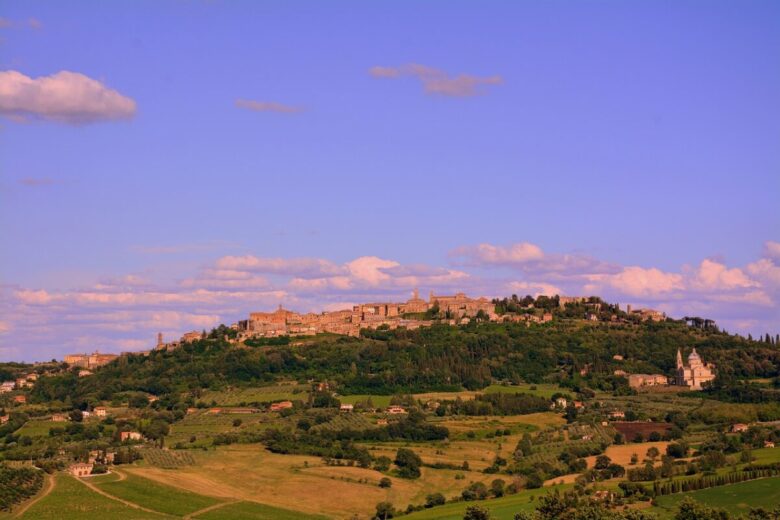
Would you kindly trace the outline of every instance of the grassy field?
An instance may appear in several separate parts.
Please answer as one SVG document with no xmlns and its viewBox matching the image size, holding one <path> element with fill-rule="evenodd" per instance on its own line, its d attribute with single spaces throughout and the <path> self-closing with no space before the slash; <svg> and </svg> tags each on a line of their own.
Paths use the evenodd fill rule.
<svg viewBox="0 0 780 520">
<path fill-rule="evenodd" d="M 191 437 L 196 437 L 195 446 L 211 446 L 210 438 L 219 433 L 250 431 L 260 431 L 270 422 L 268 415 L 260 413 L 250 414 L 211 414 L 205 411 L 201 411 L 197 413 L 185 416 L 183 420 L 175 423 L 172 427 L 167 441 L 169 445 L 174 446 L 180 442 L 189 444 Z M 231 425 L 235 419 L 239 419 L 243 422 L 238 428 Z"/>
<path fill-rule="evenodd" d="M 752 450 L 751 454 L 755 458 L 755 462 L 761 464 L 766 464 L 771 463 L 780 462 L 780 448 L 762 448 L 760 449 Z"/>
<path fill-rule="evenodd" d="M 464 400 L 473 399 L 475 395 L 483 393 L 527 393 L 543 397 L 548 398 L 557 392 L 566 392 L 566 390 L 561 388 L 556 385 L 544 384 L 535 385 L 523 383 L 516 385 L 491 385 L 479 391 L 464 390 L 455 392 L 432 392 L 413 394 L 414 398 L 424 402 L 431 400 L 453 400 L 459 397 Z M 386 395 L 364 395 L 355 395 L 339 396 L 339 400 L 343 403 L 354 404 L 359 401 L 365 401 L 370 397 L 375 407 L 384 408 L 389 406 L 392 396 Z"/>
<path fill-rule="evenodd" d="M 253 502 L 242 501 L 237 503 L 229 504 L 193 517 L 203 520 L 324 520 L 329 518 L 321 515 L 307 514 L 278 508 Z"/>
<path fill-rule="evenodd" d="M 658 514 L 661 519 L 672 518 L 676 506 L 686 496 L 690 496 L 704 504 L 725 509 L 733 514 L 747 514 L 751 508 L 763 507 L 770 510 L 780 504 L 780 477 L 773 477 L 701 490 L 693 492 L 670 495 L 656 498 L 659 505 L 650 510 Z"/>
<path fill-rule="evenodd" d="M 31 520 L 77 520 L 87 518 L 102 518 L 116 520 L 146 520 L 166 517 L 134 509 L 123 504 L 103 496 L 91 490 L 74 478 L 66 475 L 58 475 L 55 486 L 51 493 L 29 508 L 21 518 Z"/>
<path fill-rule="evenodd" d="M 183 516 L 216 504 L 222 501 L 221 499 L 196 494 L 133 475 L 129 475 L 123 480 L 116 480 L 109 482 L 96 483 L 100 489 L 112 495 L 162 513 L 179 516 Z"/>
<path fill-rule="evenodd" d="M 209 404 L 215 401 L 218 405 L 225 406 L 240 406 L 258 402 L 257 403 L 285 400 L 307 400 L 308 385 L 302 385 L 295 382 L 291 382 L 268 386 L 256 387 L 233 388 L 219 391 L 207 391 L 203 393 L 199 400 Z"/>
<path fill-rule="evenodd" d="M 525 511 L 529 512 L 535 510 L 536 498 L 551 491 L 549 487 L 540 489 L 527 490 L 517 494 L 497 499 L 481 501 L 452 503 L 418 512 L 402 517 L 409 520 L 462 520 L 465 509 L 470 505 L 479 505 L 489 509 L 494 520 L 512 520 L 517 512 Z M 563 490 L 568 489 L 570 485 L 556 486 L 557 489 Z"/>
<path fill-rule="evenodd" d="M 354 404 L 361 401 L 365 401 L 370 398 L 374 406 L 378 408 L 385 408 L 389 406 L 392 396 L 388 395 L 379 395 L 381 396 L 363 394 L 359 395 L 355 395 L 339 396 L 338 398 L 341 403 L 346 404 Z"/>
<path fill-rule="evenodd" d="M 124 471 L 195 493 L 234 500 L 253 501 L 259 499 L 271 506 L 313 514 L 321 514 L 338 518 L 347 518 L 356 513 L 362 516 L 370 515 L 378 502 L 387 501 L 405 508 L 407 504 L 424 503 L 426 495 L 439 491 L 448 497 L 457 496 L 472 481 L 490 482 L 496 475 L 422 467 L 422 477 L 414 481 L 391 477 L 393 487 L 386 489 L 378 487 L 379 480 L 385 475 L 374 470 L 356 467 L 325 465 L 319 457 L 295 455 L 279 455 L 270 453 L 256 445 L 232 445 L 205 452 L 193 450 L 196 464 L 171 471 L 144 465 L 124 468 Z M 319 490 L 314 493 L 307 493 L 305 501 L 301 499 L 301 490 Z M 457 474 L 465 474 L 466 479 L 455 479 Z M 486 457 L 492 457 L 492 452 L 487 452 Z"/>
<path fill-rule="evenodd" d="M 16 435 L 34 437 L 41 437 L 48 436 L 50 428 L 55 426 L 64 427 L 69 423 L 63 422 L 43 421 L 33 420 L 26 423 L 14 433 Z"/>
</svg>

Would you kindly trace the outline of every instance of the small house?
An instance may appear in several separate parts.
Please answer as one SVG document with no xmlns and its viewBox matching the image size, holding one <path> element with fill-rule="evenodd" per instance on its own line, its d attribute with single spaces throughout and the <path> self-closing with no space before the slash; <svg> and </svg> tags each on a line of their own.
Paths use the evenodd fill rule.
<svg viewBox="0 0 780 520">
<path fill-rule="evenodd" d="M 354 405 L 352 404 L 346 404 L 346 403 L 340 405 L 340 411 L 345 412 L 352 412 L 354 409 Z"/>
<path fill-rule="evenodd" d="M 388 414 L 404 414 L 408 412 L 402 406 L 396 405 L 391 405 L 386 410 Z"/>
<path fill-rule="evenodd" d="M 69 466 L 68 471 L 70 474 L 76 477 L 81 477 L 88 476 L 92 473 L 93 467 L 93 463 L 76 463 Z"/>
<path fill-rule="evenodd" d="M 293 407 L 293 403 L 290 401 L 280 401 L 282 402 L 272 403 L 270 407 L 270 411 L 274 412 L 278 412 L 285 409 L 289 409 Z"/>
<path fill-rule="evenodd" d="M 121 442 L 137 440 L 142 440 L 142 436 L 141 433 L 134 431 L 121 431 L 120 434 L 120 440 Z"/>
<path fill-rule="evenodd" d="M 100 407 L 95 407 L 93 410 L 96 417 L 106 417 L 107 415 L 107 408 L 102 406 L 98 406 Z"/>
</svg>

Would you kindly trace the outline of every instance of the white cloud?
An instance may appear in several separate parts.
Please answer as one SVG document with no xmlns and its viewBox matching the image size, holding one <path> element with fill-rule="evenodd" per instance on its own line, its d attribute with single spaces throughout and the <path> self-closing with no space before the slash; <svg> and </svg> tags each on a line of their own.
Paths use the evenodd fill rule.
<svg viewBox="0 0 780 520">
<path fill-rule="evenodd" d="M 238 99 L 234 102 L 236 107 L 252 111 L 261 112 L 271 112 L 291 114 L 301 112 L 303 108 L 274 102 L 266 102 L 242 99 Z"/>
<path fill-rule="evenodd" d="M 136 114 L 136 105 L 135 101 L 106 86 L 102 83 L 79 73 L 64 71 L 48 76 L 33 79 L 19 72 L 10 70 L 0 72 L 0 114 L 16 119 L 35 118 L 73 124 L 82 124 L 130 118 Z"/>
<path fill-rule="evenodd" d="M 413 76 L 420 80 L 426 93 L 454 97 L 467 97 L 476 95 L 484 92 L 487 86 L 499 85 L 503 83 L 502 77 L 497 75 L 482 77 L 466 74 L 460 74 L 456 76 L 451 76 L 442 70 L 419 64 L 408 64 L 398 67 L 391 67 L 375 66 L 369 69 L 369 74 L 376 78 L 390 79 L 405 76 Z"/>
<path fill-rule="evenodd" d="M 727 290 L 756 287 L 758 284 L 747 277 L 741 269 L 737 268 L 729 268 L 723 264 L 709 259 L 704 259 L 695 271 L 691 280 L 691 287 L 698 290 L 712 291 L 713 290 Z"/>
<path fill-rule="evenodd" d="M 637 266 L 624 267 L 618 274 L 604 275 L 596 275 L 590 276 L 590 283 L 586 285 L 587 290 L 595 294 L 607 288 L 616 289 L 619 293 L 634 297 L 646 297 L 655 298 L 684 289 L 683 277 L 679 274 L 664 272 L 656 268 L 644 268 Z"/>
</svg>

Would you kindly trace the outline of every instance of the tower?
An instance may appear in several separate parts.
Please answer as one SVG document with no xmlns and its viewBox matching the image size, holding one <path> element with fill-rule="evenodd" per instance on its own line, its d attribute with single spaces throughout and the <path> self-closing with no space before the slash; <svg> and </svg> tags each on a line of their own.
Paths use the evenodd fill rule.
<svg viewBox="0 0 780 520">
<path fill-rule="evenodd" d="M 683 363 L 681 351 L 678 347 L 676 366 L 678 370 L 682 368 L 683 368 Z"/>
<path fill-rule="evenodd" d="M 419 298 L 419 292 L 418 288 L 414 288 L 413 293 L 413 298 L 414 300 L 418 300 Z"/>
<path fill-rule="evenodd" d="M 160 332 L 158 332 L 157 339 L 157 347 L 158 349 L 162 347 L 163 343 L 163 334 Z"/>
</svg>

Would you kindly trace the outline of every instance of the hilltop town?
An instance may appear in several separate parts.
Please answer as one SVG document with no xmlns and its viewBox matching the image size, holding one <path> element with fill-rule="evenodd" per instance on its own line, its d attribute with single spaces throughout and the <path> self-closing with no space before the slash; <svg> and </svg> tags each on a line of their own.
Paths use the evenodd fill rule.
<svg viewBox="0 0 780 520">
<path fill-rule="evenodd" d="M 659 323 L 669 319 L 665 313 L 652 309 L 626 306 L 624 311 L 618 304 L 605 303 L 600 297 L 568 296 L 513 297 L 501 299 L 472 298 L 461 292 L 454 295 L 437 295 L 431 292 L 427 301 L 421 298 L 416 288 L 411 298 L 404 302 L 380 302 L 357 304 L 348 309 L 315 313 L 300 313 L 286 309 L 281 304 L 273 312 L 251 312 L 247 319 L 237 321 L 227 328 L 224 340 L 238 347 L 266 338 L 303 338 L 325 333 L 359 338 L 362 330 L 413 330 L 438 324 L 454 326 L 466 325 L 472 322 L 519 323 L 528 326 L 545 324 L 553 321 L 556 316 L 586 323 L 602 323 L 610 325 L 648 322 Z M 682 352 L 678 350 L 676 367 L 673 375 L 638 373 L 630 373 L 622 369 L 616 369 L 613 375 L 626 378 L 630 387 L 645 390 L 672 386 L 698 390 L 715 378 L 715 364 L 703 362 L 695 349 L 689 355 L 687 365 L 683 363 Z M 70 354 L 63 359 L 69 366 L 78 367 L 79 378 L 89 376 L 95 368 L 108 364 L 120 355 L 95 352 L 91 354 Z M 162 333 L 158 334 L 155 350 L 174 350 L 185 344 L 205 339 L 207 335 L 205 331 L 191 331 L 183 334 L 179 340 L 164 342 Z M 713 320 L 686 317 L 683 321 L 692 327 L 710 330 L 718 330 Z M 590 368 L 587 364 L 580 372 L 585 376 Z M 624 361 L 621 355 L 615 355 L 615 362 Z M 151 350 L 133 353 L 148 355 Z"/>
</svg>

